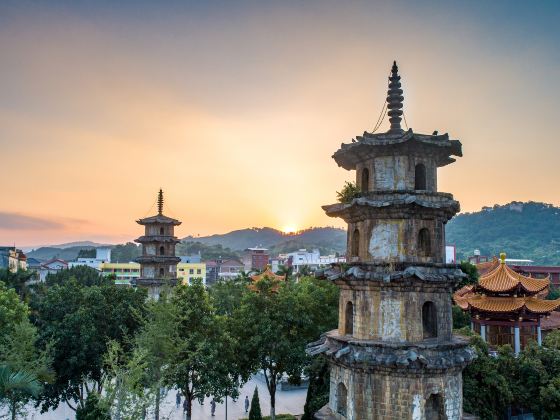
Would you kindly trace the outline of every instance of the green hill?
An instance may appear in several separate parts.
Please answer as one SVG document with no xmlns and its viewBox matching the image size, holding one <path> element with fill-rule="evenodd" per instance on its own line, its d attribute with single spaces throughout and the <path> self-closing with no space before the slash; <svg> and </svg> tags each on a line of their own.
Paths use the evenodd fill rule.
<svg viewBox="0 0 560 420">
<path fill-rule="evenodd" d="M 464 213 L 456 216 L 448 223 L 446 231 L 446 240 L 448 244 L 456 244 L 458 258 L 465 258 L 473 253 L 474 249 L 479 249 L 482 255 L 497 255 L 501 252 L 506 252 L 508 258 L 531 259 L 537 264 L 550 265 L 560 265 L 560 209 L 550 204 L 534 202 L 514 202 L 504 205 L 496 205 L 492 207 L 484 207 L 480 212 Z"/>
<path fill-rule="evenodd" d="M 302 248 L 310 249 L 315 248 L 321 249 L 323 253 L 345 252 L 346 246 L 346 231 L 342 229 L 327 227 L 310 228 L 294 233 L 287 234 L 275 229 L 267 227 L 261 228 L 251 228 L 233 231 L 225 234 L 218 234 L 205 237 L 186 237 L 182 241 L 191 242 L 198 242 L 207 245 L 221 245 L 226 248 L 237 251 L 256 246 L 262 246 L 269 249 L 274 253 L 295 251 Z"/>
</svg>

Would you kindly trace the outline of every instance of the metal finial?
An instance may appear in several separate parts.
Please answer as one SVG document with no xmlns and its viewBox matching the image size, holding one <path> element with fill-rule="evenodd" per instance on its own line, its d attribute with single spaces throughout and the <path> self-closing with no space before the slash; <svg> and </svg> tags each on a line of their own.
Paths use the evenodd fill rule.
<svg viewBox="0 0 560 420">
<path fill-rule="evenodd" d="M 387 96 L 388 110 L 389 119 L 391 124 L 389 132 L 397 133 L 403 131 L 401 127 L 401 120 L 403 104 L 404 99 L 400 81 L 401 78 L 398 74 L 398 67 L 395 60 L 391 70 L 391 75 L 389 78 L 389 82 Z"/>
<path fill-rule="evenodd" d="M 161 188 L 160 189 L 158 195 L 158 214 L 162 215 L 164 199 L 163 198 L 163 192 Z"/>
</svg>

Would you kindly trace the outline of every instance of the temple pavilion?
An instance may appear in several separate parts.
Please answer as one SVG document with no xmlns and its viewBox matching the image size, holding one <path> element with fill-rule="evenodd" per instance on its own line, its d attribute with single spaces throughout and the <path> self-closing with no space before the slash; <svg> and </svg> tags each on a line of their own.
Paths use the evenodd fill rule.
<svg viewBox="0 0 560 420">
<path fill-rule="evenodd" d="M 499 261 L 494 262 L 495 267 L 481 275 L 477 284 L 464 287 L 454 294 L 454 302 L 471 315 L 471 328 L 481 336 L 488 344 L 497 346 L 509 344 L 513 347 L 516 354 L 520 352 L 530 340 L 535 340 L 540 346 L 542 342 L 541 322 L 560 307 L 560 299 L 554 300 L 544 300 L 550 285 L 550 278 L 538 279 L 525 276 L 516 272 L 505 263 L 506 254 L 502 253 Z"/>
<path fill-rule="evenodd" d="M 273 285 L 272 288 L 273 291 L 277 291 L 280 283 L 281 282 L 286 280 L 285 276 L 275 274 L 268 265 L 262 273 L 253 275 L 250 278 L 252 282 L 250 286 L 253 290 L 256 290 L 256 284 L 266 278 L 276 284 Z"/>
</svg>

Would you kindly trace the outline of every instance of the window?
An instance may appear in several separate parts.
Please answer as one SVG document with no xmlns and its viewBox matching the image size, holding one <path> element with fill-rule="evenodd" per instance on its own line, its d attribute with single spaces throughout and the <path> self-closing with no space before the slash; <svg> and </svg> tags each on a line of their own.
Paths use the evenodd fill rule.
<svg viewBox="0 0 560 420">
<path fill-rule="evenodd" d="M 163 255 L 165 254 L 165 250 L 164 246 L 160 246 L 159 251 L 159 255 Z"/>
<path fill-rule="evenodd" d="M 190 275 L 194 274 L 194 269 L 189 269 L 189 274 L 192 274 Z"/>
<path fill-rule="evenodd" d="M 360 234 L 359 229 L 355 228 L 352 235 L 351 246 L 351 256 L 353 257 L 357 257 L 359 256 L 359 252 Z"/>
<path fill-rule="evenodd" d="M 423 228 L 419 230 L 418 239 L 418 255 L 422 257 L 427 257 L 431 256 L 431 242 L 430 233 L 427 228 Z"/>
<path fill-rule="evenodd" d="M 164 276 L 165 273 L 164 268 L 160 268 L 159 271 L 160 276 Z"/>
<path fill-rule="evenodd" d="M 437 338 L 437 313 L 435 303 L 428 301 L 423 304 L 422 311 L 423 339 L 433 338 Z"/>
<path fill-rule="evenodd" d="M 443 403 L 442 398 L 440 394 L 431 394 L 429 398 L 426 401 L 424 410 L 425 414 L 424 418 L 427 420 L 444 420 L 444 414 Z"/>
<path fill-rule="evenodd" d="M 337 413 L 343 415 L 341 416 L 346 416 L 347 414 L 347 388 L 342 382 L 338 384 L 337 389 Z"/>
<path fill-rule="evenodd" d="M 197 274 L 201 274 L 202 269 L 201 271 L 201 269 L 197 269 Z"/>
<path fill-rule="evenodd" d="M 426 168 L 424 164 L 421 163 L 416 165 L 415 170 L 415 190 L 426 190 Z"/>
<path fill-rule="evenodd" d="M 353 319 L 354 315 L 353 306 L 352 302 L 347 302 L 346 306 L 345 315 L 345 329 L 344 334 L 347 335 L 352 335 L 353 333 Z"/>
<path fill-rule="evenodd" d="M 363 168 L 361 174 L 361 192 L 367 192 L 369 189 L 369 171 L 367 168 Z"/>
<path fill-rule="evenodd" d="M 164 235 L 164 228 L 162 227 L 160 227 L 160 235 Z"/>
</svg>

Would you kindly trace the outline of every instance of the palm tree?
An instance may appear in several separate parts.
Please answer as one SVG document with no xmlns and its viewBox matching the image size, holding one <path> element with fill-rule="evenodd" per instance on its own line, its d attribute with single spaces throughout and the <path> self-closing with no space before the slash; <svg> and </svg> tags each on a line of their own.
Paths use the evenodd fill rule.
<svg viewBox="0 0 560 420">
<path fill-rule="evenodd" d="M 29 396 L 37 397 L 42 390 L 42 386 L 35 374 L 22 370 L 17 370 L 13 371 L 8 365 L 0 365 L 0 403 L 4 404 L 8 403 L 12 420 L 15 420 L 18 412 L 20 403 L 27 401 Z"/>
</svg>

